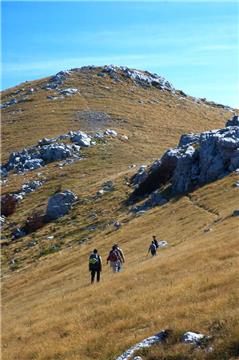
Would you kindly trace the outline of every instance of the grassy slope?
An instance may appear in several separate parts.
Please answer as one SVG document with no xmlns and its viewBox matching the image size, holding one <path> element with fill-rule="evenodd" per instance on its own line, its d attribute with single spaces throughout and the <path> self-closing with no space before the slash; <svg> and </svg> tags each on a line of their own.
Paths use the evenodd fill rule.
<svg viewBox="0 0 239 360">
<path fill-rule="evenodd" d="M 74 74 L 66 85 L 80 87 L 81 93 L 61 102 L 46 100 L 46 92 L 42 90 L 32 96 L 33 102 L 14 106 L 26 110 L 14 115 L 10 107 L 3 111 L 3 160 L 7 158 L 9 152 L 36 143 L 39 138 L 58 135 L 73 129 L 87 128 L 87 124 L 77 121 L 75 112 L 85 110 L 104 111 L 112 115 L 112 123 L 108 126 L 130 136 L 129 143 L 113 138 L 106 146 L 100 145 L 86 151 L 87 158 L 61 170 L 53 164 L 41 171 L 49 179 L 41 189 L 25 198 L 9 221 L 20 223 L 35 209 L 44 209 L 49 195 L 61 184 L 63 188 L 69 188 L 78 194 L 80 201 L 68 216 L 9 246 L 2 251 L 4 276 L 2 284 L 3 316 L 3 359 L 23 359 L 61 359 L 102 360 L 111 359 L 139 340 L 164 328 L 171 328 L 176 334 L 189 330 L 198 331 L 214 335 L 215 347 L 224 351 L 239 339 L 235 335 L 238 330 L 238 294 L 236 285 L 238 281 L 238 229 L 235 217 L 230 216 L 237 206 L 237 189 L 233 186 L 237 177 L 233 175 L 197 190 L 189 196 L 175 200 L 160 208 L 156 208 L 141 217 L 130 216 L 122 203 L 130 189 L 125 184 L 125 178 L 134 172 L 128 165 L 149 162 L 155 157 L 160 156 L 165 149 L 176 144 L 181 133 L 221 127 L 231 114 L 221 109 L 201 106 L 154 89 L 134 88 L 130 82 L 114 85 L 110 79 L 102 79 L 94 76 Z M 104 260 L 113 242 L 119 242 L 124 249 L 127 261 L 124 272 L 115 276 L 104 266 L 102 283 L 89 287 L 89 275 L 87 269 L 87 257 L 92 248 L 97 246 Z M 151 236 L 155 233 L 169 242 L 169 248 L 160 251 L 158 258 L 152 259 L 145 257 Z M 113 179 L 116 183 L 116 191 L 106 195 L 101 199 L 95 200 L 94 195 L 104 180 Z M 34 172 L 22 177 L 12 177 L 3 192 L 18 189 L 27 178 L 36 178 Z M 55 235 L 54 242 L 60 244 L 62 250 L 54 254 L 38 257 L 41 252 L 47 252 L 50 243 L 44 239 L 51 234 Z M 92 233 L 82 228 L 87 225 L 95 223 L 91 215 L 92 211 L 97 213 L 98 229 Z M 18 260 L 19 270 L 10 273 L 8 262 L 13 257 Z M 124 222 L 120 231 L 114 231 L 110 222 L 117 219 Z M 36 247 L 29 249 L 25 245 L 33 238 L 38 242 Z M 149 104 L 154 98 L 160 103 Z M 27 84 L 34 87 L 42 82 Z M 9 100 L 9 95 L 6 91 L 3 95 Z M 204 358 L 205 353 L 194 356 Z M 80 246 L 78 241 L 87 238 Z M 133 93 L 128 91 L 129 87 L 134 89 Z"/>
</svg>

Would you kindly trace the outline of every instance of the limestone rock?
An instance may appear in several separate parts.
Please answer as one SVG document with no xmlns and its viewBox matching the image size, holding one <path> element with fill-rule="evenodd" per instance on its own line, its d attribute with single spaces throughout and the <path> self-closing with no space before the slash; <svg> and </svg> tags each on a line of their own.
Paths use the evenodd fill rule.
<svg viewBox="0 0 239 360">
<path fill-rule="evenodd" d="M 170 182 L 171 184 L 172 193 L 184 193 L 189 191 L 196 187 L 221 178 L 236 170 L 239 166 L 239 126 L 229 126 L 225 128 L 204 132 L 200 134 L 186 134 L 181 137 L 178 147 L 169 150 L 159 159 L 152 164 L 147 171 L 143 173 L 143 181 L 137 182 L 138 186 L 133 193 L 134 197 L 148 194 L 158 189 L 163 185 Z M 139 174 L 135 174 L 131 181 L 135 186 L 135 180 Z M 233 117 L 232 122 L 235 123 L 235 117 Z"/>
<path fill-rule="evenodd" d="M 46 216 L 47 220 L 53 220 L 58 219 L 58 218 L 63 216 L 68 213 L 71 208 L 73 204 L 77 199 L 77 197 L 73 192 L 69 190 L 64 190 L 66 191 L 60 192 L 55 194 L 49 198 L 47 207 Z"/>
<path fill-rule="evenodd" d="M 228 120 L 226 124 L 226 127 L 231 126 L 239 126 L 239 116 L 237 115 L 235 115 L 231 118 L 233 119 Z"/>
<path fill-rule="evenodd" d="M 92 140 L 90 136 L 85 133 L 81 131 L 76 131 L 78 132 L 73 132 L 71 135 L 71 141 L 79 145 L 84 147 L 88 147 L 91 146 L 92 142 Z"/>
</svg>

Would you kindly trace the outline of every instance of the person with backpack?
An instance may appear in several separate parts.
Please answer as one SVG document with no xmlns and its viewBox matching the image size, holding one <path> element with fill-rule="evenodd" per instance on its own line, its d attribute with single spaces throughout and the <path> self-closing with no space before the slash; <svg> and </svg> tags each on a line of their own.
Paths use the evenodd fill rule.
<svg viewBox="0 0 239 360">
<path fill-rule="evenodd" d="M 110 267 L 112 268 L 113 272 L 119 272 L 121 268 L 121 264 L 123 261 L 122 257 L 121 257 L 116 245 L 113 245 L 113 246 L 107 258 L 107 266 L 109 261 L 110 263 Z"/>
<path fill-rule="evenodd" d="M 119 272 L 122 268 L 122 264 L 125 263 L 125 259 L 123 251 L 119 246 L 120 245 L 116 244 L 114 245 L 119 253 L 120 257 L 120 262 L 118 270 Z"/>
<path fill-rule="evenodd" d="M 156 247 L 157 250 L 159 246 L 159 244 L 157 240 L 155 235 L 153 235 L 153 241 Z"/>
<path fill-rule="evenodd" d="M 101 257 L 98 253 L 97 249 L 94 249 L 89 258 L 89 270 L 91 273 L 91 284 L 94 283 L 95 276 L 97 273 L 97 282 L 101 281 L 100 280 L 100 274 L 102 270 L 102 261 Z"/>
<path fill-rule="evenodd" d="M 148 255 L 150 251 L 151 253 L 152 256 L 156 256 L 157 252 L 157 248 L 154 242 L 155 241 L 152 241 L 149 247 L 147 255 Z"/>
</svg>

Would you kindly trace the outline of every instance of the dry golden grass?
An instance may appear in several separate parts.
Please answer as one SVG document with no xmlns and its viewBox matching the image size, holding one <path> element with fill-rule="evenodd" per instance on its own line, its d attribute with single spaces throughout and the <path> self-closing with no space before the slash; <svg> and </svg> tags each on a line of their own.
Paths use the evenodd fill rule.
<svg viewBox="0 0 239 360">
<path fill-rule="evenodd" d="M 98 78 L 94 75 L 88 79 L 75 73 L 65 86 L 80 87 L 80 95 L 74 96 L 61 103 L 47 101 L 45 92 L 41 90 L 32 96 L 31 107 L 28 103 L 16 105 L 24 109 L 23 113 L 13 114 L 9 107 L 3 113 L 3 159 L 7 159 L 9 152 L 36 143 L 40 138 L 54 136 L 72 130 L 87 127 L 84 123 L 75 121 L 75 112 L 88 109 L 108 112 L 115 120 L 108 126 L 130 136 L 129 142 L 124 143 L 118 139 L 112 139 L 106 146 L 100 145 L 85 151 L 86 159 L 65 167 L 61 170 L 52 164 L 40 170 L 48 179 L 42 188 L 26 197 L 9 220 L 20 225 L 33 210 L 44 211 L 48 198 L 60 185 L 76 192 L 80 200 L 69 215 L 16 242 L 11 243 L 2 249 L 2 306 L 2 359 L 7 360 L 58 360 L 112 360 L 133 344 L 163 329 L 171 329 L 174 335 L 167 345 L 159 345 L 144 352 L 143 360 L 170 359 L 228 359 L 236 357 L 239 342 L 238 279 L 239 250 L 238 241 L 238 221 L 232 214 L 238 205 L 238 189 L 232 185 L 237 181 L 235 174 L 197 190 L 187 196 L 172 200 L 162 207 L 155 208 L 139 218 L 129 213 L 124 201 L 130 191 L 125 182 L 134 172 L 128 165 L 149 162 L 155 157 L 159 157 L 168 146 L 176 145 L 181 133 L 221 127 L 231 115 L 223 109 L 201 106 L 192 102 L 179 100 L 171 95 L 154 89 L 135 88 L 129 96 L 128 87 L 133 87 L 131 83 L 114 85 L 110 80 Z M 184 332 L 190 330 L 213 336 L 212 343 L 215 351 L 209 355 L 203 350 L 191 352 L 191 348 L 173 342 Z M 105 264 L 108 252 L 114 242 L 119 242 L 125 252 L 126 262 L 123 273 L 113 274 Z M 89 285 L 88 258 L 90 251 L 97 246 L 104 262 L 102 280 L 99 284 Z M 157 257 L 145 256 L 153 233 L 170 243 L 168 248 L 160 250 Z M 12 176 L 3 192 L 16 191 L 26 179 L 35 178 L 37 171 L 22 176 Z M 103 182 L 111 179 L 116 183 L 116 190 L 96 200 L 94 196 Z M 124 225 L 116 232 L 111 224 L 112 220 L 120 220 Z M 14 257 L 19 267 L 12 271 L 9 266 L 9 260 Z M 50 254 L 50 247 L 54 243 L 60 245 L 60 251 Z M 32 239 L 37 240 L 37 246 L 28 249 L 27 244 Z M 85 227 L 97 223 L 98 227 L 93 233 Z M 51 244 L 46 240 L 46 236 L 54 234 L 55 238 Z M 146 104 L 152 98 L 160 100 L 158 104 Z M 40 85 L 39 81 L 28 85 L 32 87 Z M 6 228 L 4 235 L 9 236 L 10 229 Z M 111 91 L 104 89 L 104 85 L 111 86 Z M 97 219 L 92 218 L 92 212 L 97 213 Z M 145 104 L 137 103 L 142 98 Z"/>
</svg>

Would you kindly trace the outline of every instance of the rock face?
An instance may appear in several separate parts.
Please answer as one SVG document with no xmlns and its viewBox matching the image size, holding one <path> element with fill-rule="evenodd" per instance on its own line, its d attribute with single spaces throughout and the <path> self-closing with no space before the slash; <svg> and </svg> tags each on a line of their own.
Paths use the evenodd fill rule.
<svg viewBox="0 0 239 360">
<path fill-rule="evenodd" d="M 207 131 L 200 134 L 190 134 L 182 135 L 178 147 L 166 151 L 162 158 L 153 163 L 148 170 L 144 170 L 148 173 L 144 175 L 144 180 L 137 182 L 133 196 L 139 196 L 151 193 L 170 181 L 171 185 L 172 193 L 184 193 L 189 191 L 197 186 L 201 186 L 225 176 L 234 171 L 239 167 L 239 126 L 230 126 L 238 122 L 238 117 L 233 116 L 232 120 L 228 121 L 230 125 L 225 128 L 217 130 Z M 132 183 L 135 185 L 136 174 L 132 179 Z"/>
<path fill-rule="evenodd" d="M 77 197 L 74 193 L 69 190 L 65 190 L 65 191 L 57 193 L 50 197 L 48 202 L 46 214 L 46 218 L 48 221 L 58 219 L 58 218 L 63 216 L 68 213 L 71 208 L 73 204 L 77 199 Z"/>
</svg>

